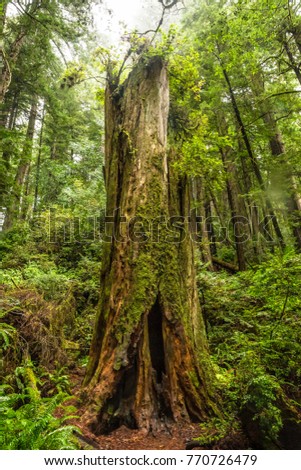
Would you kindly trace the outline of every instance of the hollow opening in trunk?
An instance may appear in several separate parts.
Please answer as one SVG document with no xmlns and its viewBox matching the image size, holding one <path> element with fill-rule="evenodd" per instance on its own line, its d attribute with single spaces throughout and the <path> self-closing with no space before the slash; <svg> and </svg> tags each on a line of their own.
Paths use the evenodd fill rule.
<svg viewBox="0 0 301 470">
<path fill-rule="evenodd" d="M 108 434 L 123 425 L 124 425 L 131 429 L 137 429 L 137 423 L 132 411 L 137 387 L 138 370 L 137 363 L 137 358 L 135 358 L 132 367 L 124 371 L 113 396 L 108 401 L 105 408 L 99 416 L 97 424 L 91 429 L 96 435 L 103 434 Z"/>
<path fill-rule="evenodd" d="M 162 320 L 163 320 L 161 307 L 159 301 L 158 296 L 156 301 L 149 313 L 148 318 L 149 347 L 152 367 L 155 372 L 156 382 L 161 385 L 163 378 L 163 374 L 166 374 L 165 359 L 164 348 L 163 335 Z"/>
</svg>

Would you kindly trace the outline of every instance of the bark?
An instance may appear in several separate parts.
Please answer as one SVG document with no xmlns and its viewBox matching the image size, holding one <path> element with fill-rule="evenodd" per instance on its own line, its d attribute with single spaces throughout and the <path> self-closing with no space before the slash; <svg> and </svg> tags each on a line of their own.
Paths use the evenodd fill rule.
<svg viewBox="0 0 301 470">
<path fill-rule="evenodd" d="M 3 48 L 1 50 L 1 59 L 2 63 L 0 85 L 0 105 L 2 106 L 6 94 L 9 88 L 11 82 L 12 74 L 11 70 L 14 65 L 17 61 L 20 52 L 25 40 L 26 36 L 26 30 L 21 29 L 18 34 L 16 38 L 12 44 L 9 52 L 7 57 Z M 1 124 L 3 124 L 3 114 L 1 111 Z"/>
<path fill-rule="evenodd" d="M 160 58 L 152 58 L 146 64 L 142 59 L 131 73 L 124 86 L 116 88 L 110 75 L 106 95 L 106 161 L 107 213 L 112 216 L 109 233 L 113 239 L 105 244 L 103 262 L 101 302 L 96 322 L 85 383 L 90 403 L 87 418 L 92 420 L 91 427 L 95 433 L 108 432 L 122 424 L 131 427 L 154 431 L 170 421 L 201 421 L 213 410 L 211 399 L 211 372 L 203 319 L 200 310 L 194 267 L 194 251 L 192 241 L 188 235 L 189 191 L 187 180 L 178 180 L 170 164 L 171 153 L 167 154 L 167 122 L 169 106 L 169 91 L 166 67 Z"/>
<path fill-rule="evenodd" d="M 2 146 L 2 150 L 0 160 L 0 207 L 6 207 L 6 199 L 9 192 L 9 188 L 10 186 L 9 181 L 9 177 L 11 173 L 11 163 L 12 143 L 9 132 L 3 127 L 1 129 L 1 138 L 3 138 Z M 14 130 L 18 111 L 18 93 L 16 92 L 13 97 L 13 100 L 11 105 L 10 110 L 7 114 L 10 118 L 6 119 L 7 128 L 9 130 Z"/>
<path fill-rule="evenodd" d="M 204 183 L 200 177 L 196 177 L 192 182 L 192 199 L 195 203 L 195 207 L 196 206 L 192 212 L 191 220 L 192 226 L 192 231 L 195 236 L 197 241 L 199 242 L 200 250 L 203 262 L 206 263 L 207 267 L 210 271 L 213 271 L 212 256 L 210 246 L 210 237 L 207 225 L 206 216 L 206 197 Z"/>
<path fill-rule="evenodd" d="M 253 152 L 251 144 L 249 140 L 245 125 L 242 119 L 241 115 L 236 99 L 236 97 L 231 84 L 230 79 L 226 70 L 221 63 L 221 65 L 223 74 L 228 87 L 229 92 L 231 101 L 233 108 L 234 114 L 242 136 L 252 167 L 260 188 L 262 190 L 265 200 L 267 209 L 273 225 L 276 236 L 281 247 L 284 248 L 285 244 L 279 224 L 270 199 L 266 193 L 266 186 L 261 173 L 256 157 Z"/>
<path fill-rule="evenodd" d="M 233 228 L 234 239 L 239 270 L 243 271 L 246 270 L 246 265 L 244 245 L 249 239 L 249 226 L 246 230 L 246 221 L 248 227 L 248 222 L 245 217 L 240 214 L 238 200 L 239 196 L 236 183 L 235 182 L 236 172 L 233 164 L 227 157 L 227 155 L 224 149 L 221 149 L 221 155 L 224 167 L 226 174 L 226 182 L 229 205 L 231 213 L 231 220 Z"/>
<path fill-rule="evenodd" d="M 205 207 L 206 226 L 206 230 L 209 235 L 210 245 L 210 252 L 212 257 L 217 255 L 217 248 L 216 237 L 213 223 L 212 222 L 212 211 L 211 206 L 212 202 L 209 197 L 207 197 L 205 203 Z M 211 196 L 211 192 L 209 191 L 210 192 L 210 196 Z"/>
<path fill-rule="evenodd" d="M 239 272 L 240 268 L 237 266 L 231 263 L 229 263 L 223 260 L 213 257 L 212 259 L 214 264 L 215 264 L 220 267 L 225 269 L 232 273 L 236 273 Z"/>
<path fill-rule="evenodd" d="M 5 230 L 9 229 L 20 215 L 21 204 L 24 193 L 26 183 L 29 173 L 32 155 L 33 141 L 37 112 L 38 99 L 36 95 L 33 99 L 30 111 L 26 136 L 22 153 L 17 170 L 10 198 L 5 217 L 3 228 Z"/>
<path fill-rule="evenodd" d="M 34 199 L 33 212 L 37 212 L 38 203 L 39 183 L 40 178 L 41 160 L 42 153 L 43 135 L 44 130 L 45 112 L 45 102 L 44 104 L 42 114 L 41 126 L 39 138 L 39 146 L 37 159 L 36 166 L 35 185 L 34 192 Z"/>
</svg>

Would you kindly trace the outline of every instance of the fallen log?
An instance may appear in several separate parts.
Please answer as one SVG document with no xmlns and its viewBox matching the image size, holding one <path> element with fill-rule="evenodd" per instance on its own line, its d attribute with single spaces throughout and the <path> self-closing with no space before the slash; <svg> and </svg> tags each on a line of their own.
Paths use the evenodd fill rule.
<svg viewBox="0 0 301 470">
<path fill-rule="evenodd" d="M 212 257 L 212 263 L 227 270 L 231 272 L 231 273 L 235 273 L 239 272 L 239 267 L 231 263 L 229 263 L 223 260 L 221 260 L 215 257 Z"/>
</svg>

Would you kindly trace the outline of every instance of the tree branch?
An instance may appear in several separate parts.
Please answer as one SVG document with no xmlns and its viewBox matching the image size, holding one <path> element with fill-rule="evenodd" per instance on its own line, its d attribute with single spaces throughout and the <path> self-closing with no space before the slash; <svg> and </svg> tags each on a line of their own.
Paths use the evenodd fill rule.
<svg viewBox="0 0 301 470">
<path fill-rule="evenodd" d="M 164 0 L 158 0 L 161 5 L 162 5 L 164 9 L 169 9 L 176 5 L 177 4 L 179 0 L 174 0 L 170 3 L 165 4 Z M 170 0 L 166 0 L 168 1 Z"/>
<path fill-rule="evenodd" d="M 270 98 L 279 96 L 289 94 L 301 93 L 301 90 L 289 90 L 291 91 L 286 91 L 273 94 L 270 95 L 265 97 L 262 101 L 263 101 L 267 99 L 271 99 Z"/>
</svg>

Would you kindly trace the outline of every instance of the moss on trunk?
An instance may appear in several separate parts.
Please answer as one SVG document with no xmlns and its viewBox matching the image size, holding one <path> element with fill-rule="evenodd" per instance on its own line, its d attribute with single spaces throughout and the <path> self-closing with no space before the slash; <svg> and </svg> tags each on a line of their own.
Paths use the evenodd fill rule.
<svg viewBox="0 0 301 470">
<path fill-rule="evenodd" d="M 187 180 L 180 181 L 172 170 L 172 152 L 167 151 L 167 123 L 169 107 L 169 87 L 166 67 L 161 59 L 156 57 L 147 62 L 141 60 L 131 73 L 123 87 L 108 86 L 106 94 L 106 179 L 108 200 L 107 213 L 114 221 L 110 226 L 111 243 L 105 243 L 103 264 L 101 301 L 95 327 L 85 384 L 91 401 L 89 409 L 95 432 L 107 432 L 122 424 L 152 430 L 166 424 L 168 420 L 202 420 L 212 411 L 211 394 L 211 371 L 203 321 L 199 305 L 194 266 L 194 249 L 189 234 L 189 189 Z"/>
</svg>

